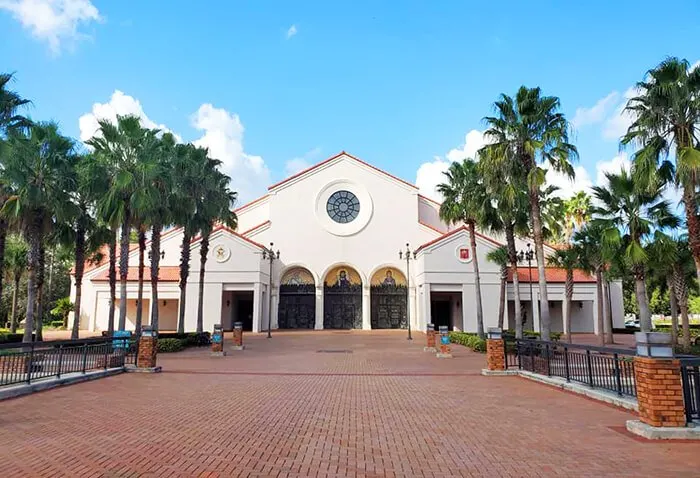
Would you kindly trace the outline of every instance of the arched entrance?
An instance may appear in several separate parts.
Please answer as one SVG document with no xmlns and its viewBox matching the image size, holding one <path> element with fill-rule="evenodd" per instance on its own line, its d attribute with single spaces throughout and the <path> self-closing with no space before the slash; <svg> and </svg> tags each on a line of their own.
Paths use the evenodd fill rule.
<svg viewBox="0 0 700 478">
<path fill-rule="evenodd" d="M 371 304 L 371 329 L 400 329 L 407 328 L 407 294 L 406 279 L 402 272 L 395 268 L 389 267 L 383 267 L 376 271 L 370 281 L 371 286 L 370 290 Z"/>
<path fill-rule="evenodd" d="M 294 267 L 285 272 L 281 280 L 278 313 L 278 327 L 281 329 L 313 329 L 315 326 L 315 282 L 312 274 L 306 269 L 302 267 Z"/>
<path fill-rule="evenodd" d="M 346 266 L 338 266 L 330 270 L 324 280 L 324 329 L 362 329 L 362 281 L 356 270 Z"/>
</svg>

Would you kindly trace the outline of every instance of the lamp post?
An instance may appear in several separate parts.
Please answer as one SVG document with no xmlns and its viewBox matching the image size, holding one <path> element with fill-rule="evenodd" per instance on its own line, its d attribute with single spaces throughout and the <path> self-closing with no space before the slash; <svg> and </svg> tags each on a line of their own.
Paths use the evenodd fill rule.
<svg viewBox="0 0 700 478">
<path fill-rule="evenodd" d="M 275 252 L 273 249 L 274 244 L 270 241 L 270 247 L 263 249 L 262 255 L 263 259 L 269 260 L 269 284 L 270 284 L 268 292 L 268 316 L 267 339 L 271 338 L 271 325 L 272 303 L 272 286 L 273 282 L 272 273 L 272 269 L 273 263 L 275 259 L 279 259 L 280 255 L 279 249 Z"/>
<path fill-rule="evenodd" d="M 534 252 L 531 248 L 531 244 L 527 242 L 527 250 L 525 251 L 521 250 L 517 256 L 519 262 L 527 261 L 528 265 L 529 283 L 529 287 L 531 306 L 531 312 L 535 311 L 534 310 L 534 302 L 532 286 L 532 274 L 531 263 L 534 256 Z M 534 325 L 534 316 L 533 318 L 533 327 Z M 517 271 L 514 272 L 517 273 Z"/>
<path fill-rule="evenodd" d="M 407 299 L 407 310 L 406 308 L 407 315 L 408 335 L 407 340 L 412 340 L 410 318 L 410 260 L 414 259 L 416 258 L 416 254 L 410 250 L 409 243 L 406 243 L 406 252 L 399 250 L 399 258 L 402 259 L 405 255 L 406 265 L 406 277 Z"/>
<path fill-rule="evenodd" d="M 152 258 L 152 251 L 149 250 L 147 255 L 148 255 L 149 262 Z M 164 250 L 161 250 L 160 254 L 160 258 L 163 259 L 164 259 L 164 254 L 165 254 Z"/>
</svg>

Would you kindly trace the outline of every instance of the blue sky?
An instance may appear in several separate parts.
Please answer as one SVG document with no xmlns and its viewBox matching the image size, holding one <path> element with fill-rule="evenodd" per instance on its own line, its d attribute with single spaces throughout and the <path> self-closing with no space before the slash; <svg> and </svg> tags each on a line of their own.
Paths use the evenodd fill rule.
<svg viewBox="0 0 700 478">
<path fill-rule="evenodd" d="M 17 72 L 14 88 L 33 101 L 32 118 L 57 120 L 66 134 L 79 138 L 89 136 L 95 117 L 131 112 L 141 114 L 148 123 L 175 131 L 184 141 L 197 141 L 222 158 L 243 201 L 264 192 L 265 186 L 302 167 L 344 150 L 418 185 L 429 195 L 448 161 L 480 147 L 483 119 L 500 93 L 513 94 L 520 85 L 541 86 L 545 93 L 560 96 L 565 114 L 576 123 L 575 140 L 581 154 L 578 182 L 572 186 L 555 177 L 549 178 L 568 192 L 596 183 L 599 171 L 614 169 L 625 162 L 616 139 L 626 120 L 618 112 L 630 87 L 668 54 L 683 57 L 694 63 L 700 59 L 700 1 L 676 1 L 672 11 L 682 12 L 682 21 L 673 21 L 671 12 L 660 13 L 657 2 L 606 1 L 402 2 L 355 1 L 351 2 L 192 1 L 0 0 L 0 70 Z"/>
</svg>

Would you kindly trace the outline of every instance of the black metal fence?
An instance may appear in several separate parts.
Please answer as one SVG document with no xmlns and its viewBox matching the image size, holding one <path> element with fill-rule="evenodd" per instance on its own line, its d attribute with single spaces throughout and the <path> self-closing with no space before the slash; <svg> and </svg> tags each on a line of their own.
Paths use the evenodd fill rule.
<svg viewBox="0 0 700 478">
<path fill-rule="evenodd" d="M 514 345 L 511 341 L 506 343 L 506 362 L 508 366 L 516 366 L 520 369 L 543 375 L 561 377 L 570 382 L 577 382 L 596 388 L 611 391 L 621 395 L 636 396 L 636 390 L 633 358 L 636 352 L 632 349 L 623 349 L 589 346 L 574 344 L 542 341 L 530 339 L 516 339 Z M 512 351 L 509 355 L 508 350 Z"/>
<path fill-rule="evenodd" d="M 0 387 L 20 383 L 31 383 L 37 380 L 52 377 L 59 378 L 64 375 L 74 373 L 84 373 L 94 370 L 123 367 L 127 364 L 136 364 L 138 344 L 137 337 L 104 337 L 75 340 L 8 344 L 0 345 Z"/>
<path fill-rule="evenodd" d="M 700 358 L 680 358 L 681 366 L 681 373 L 685 406 L 686 418 L 688 422 L 695 420 L 700 420 Z"/>
</svg>

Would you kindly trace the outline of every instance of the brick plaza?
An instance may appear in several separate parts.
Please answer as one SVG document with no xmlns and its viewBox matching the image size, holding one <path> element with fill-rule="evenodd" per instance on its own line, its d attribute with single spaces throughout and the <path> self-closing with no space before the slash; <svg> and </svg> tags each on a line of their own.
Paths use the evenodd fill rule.
<svg viewBox="0 0 700 478">
<path fill-rule="evenodd" d="M 700 443 L 652 443 L 624 432 L 625 421 L 635 417 L 630 413 L 517 377 L 482 377 L 479 371 L 486 366 L 485 356 L 454 345 L 452 360 L 439 360 L 423 350 L 425 335 L 416 333 L 414 342 L 407 342 L 404 332 L 321 332 L 274 333 L 270 341 L 263 335 L 245 336 L 246 350 L 211 359 L 208 349 L 193 349 L 173 355 L 159 355 L 162 374 L 125 374 L 0 402 L 0 463 L 2 476 L 169 476 L 427 476 L 648 476 L 661 477 L 698 476 L 700 472 Z M 226 349 L 233 343 L 228 335 Z"/>
</svg>

